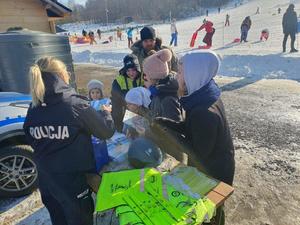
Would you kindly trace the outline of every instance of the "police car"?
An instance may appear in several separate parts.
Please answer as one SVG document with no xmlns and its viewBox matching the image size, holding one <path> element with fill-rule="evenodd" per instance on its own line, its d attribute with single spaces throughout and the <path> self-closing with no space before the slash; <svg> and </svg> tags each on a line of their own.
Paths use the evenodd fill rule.
<svg viewBox="0 0 300 225">
<path fill-rule="evenodd" d="M 36 188 L 37 182 L 37 171 L 35 162 L 33 160 L 32 149 L 26 142 L 23 130 L 23 125 L 29 105 L 31 101 L 31 96 L 13 92 L 0 92 L 0 196 L 11 197 L 17 197 L 31 193 Z"/>
</svg>

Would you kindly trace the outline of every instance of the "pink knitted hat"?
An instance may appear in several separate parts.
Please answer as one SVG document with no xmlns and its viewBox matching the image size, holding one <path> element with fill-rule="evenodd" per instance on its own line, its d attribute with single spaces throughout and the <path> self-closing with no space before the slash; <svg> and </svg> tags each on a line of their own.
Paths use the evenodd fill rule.
<svg viewBox="0 0 300 225">
<path fill-rule="evenodd" d="M 163 49 L 148 57 L 144 60 L 143 67 L 143 73 L 144 73 L 152 79 L 162 79 L 166 77 L 169 73 L 168 63 L 171 59 L 172 57 L 172 53 L 171 51 L 167 49 Z"/>
</svg>

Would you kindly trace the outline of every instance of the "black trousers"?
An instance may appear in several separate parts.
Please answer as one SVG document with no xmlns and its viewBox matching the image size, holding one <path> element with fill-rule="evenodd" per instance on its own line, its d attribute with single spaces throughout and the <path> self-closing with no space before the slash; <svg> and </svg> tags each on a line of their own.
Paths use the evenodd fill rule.
<svg viewBox="0 0 300 225">
<path fill-rule="evenodd" d="M 39 174 L 39 187 L 41 194 L 42 201 L 45 206 L 48 210 L 50 215 L 52 224 L 55 225 L 93 225 L 93 220 L 94 204 L 89 187 L 87 183 L 85 173 L 61 173 L 57 174 L 53 173 L 49 173 L 42 170 L 38 170 Z"/>
<path fill-rule="evenodd" d="M 294 46 L 296 38 L 296 34 L 294 33 L 286 33 L 285 35 L 284 33 L 283 48 L 284 52 L 286 50 L 286 46 L 287 40 L 290 35 L 291 38 L 291 50 L 295 49 L 295 46 Z"/>
</svg>

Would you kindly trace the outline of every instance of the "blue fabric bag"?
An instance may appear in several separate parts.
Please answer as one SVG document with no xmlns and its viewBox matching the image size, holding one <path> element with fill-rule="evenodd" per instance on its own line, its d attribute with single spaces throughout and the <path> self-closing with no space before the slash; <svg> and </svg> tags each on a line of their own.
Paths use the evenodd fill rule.
<svg viewBox="0 0 300 225">
<path fill-rule="evenodd" d="M 92 141 L 94 154 L 96 165 L 96 172 L 99 173 L 101 169 L 102 169 L 104 165 L 108 164 L 110 160 L 108 153 L 107 145 L 105 140 L 103 141 L 97 138 L 93 137 L 92 136 Z"/>
</svg>

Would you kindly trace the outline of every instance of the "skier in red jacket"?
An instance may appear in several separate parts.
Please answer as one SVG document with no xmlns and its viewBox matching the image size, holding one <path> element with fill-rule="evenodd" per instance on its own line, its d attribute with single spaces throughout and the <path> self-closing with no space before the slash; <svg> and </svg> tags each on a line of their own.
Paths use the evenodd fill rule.
<svg viewBox="0 0 300 225">
<path fill-rule="evenodd" d="M 210 48 L 212 45 L 212 38 L 215 32 L 215 28 L 213 27 L 213 23 L 210 21 L 205 20 L 204 19 L 203 24 L 197 31 L 198 32 L 204 29 L 205 29 L 206 33 L 205 38 L 204 36 L 203 42 L 206 43 L 208 48 Z"/>
</svg>

